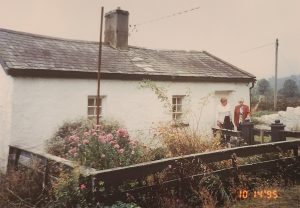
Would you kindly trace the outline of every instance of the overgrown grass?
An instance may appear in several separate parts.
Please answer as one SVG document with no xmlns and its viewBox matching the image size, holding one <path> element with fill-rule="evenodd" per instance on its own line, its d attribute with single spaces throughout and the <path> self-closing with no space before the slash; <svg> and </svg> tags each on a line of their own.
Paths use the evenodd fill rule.
<svg viewBox="0 0 300 208">
<path fill-rule="evenodd" d="M 12 171 L 5 175 L 0 173 L 0 208 L 16 208 L 23 207 L 27 208 L 36 207 L 47 207 L 48 202 L 50 201 L 52 196 L 51 191 L 44 189 L 43 190 L 41 178 L 38 174 L 34 166 L 33 169 L 21 168 L 17 171 Z"/>
<path fill-rule="evenodd" d="M 163 146 L 167 150 L 168 154 L 167 155 L 174 157 L 183 155 L 187 155 L 191 154 L 211 151 L 220 149 L 224 148 L 220 142 L 220 138 L 211 136 L 204 136 L 196 133 L 189 127 L 175 127 L 170 123 L 161 123 L 155 130 L 156 136 L 161 142 Z"/>
</svg>

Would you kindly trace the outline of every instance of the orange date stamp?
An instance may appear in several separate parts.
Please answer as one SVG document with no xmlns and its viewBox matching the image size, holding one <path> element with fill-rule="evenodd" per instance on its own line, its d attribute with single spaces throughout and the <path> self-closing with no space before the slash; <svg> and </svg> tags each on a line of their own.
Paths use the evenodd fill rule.
<svg viewBox="0 0 300 208">
<path fill-rule="evenodd" d="M 243 189 L 238 191 L 238 197 L 241 199 L 250 199 L 248 198 L 257 199 L 277 199 L 279 195 L 278 192 L 278 190 L 274 189 L 270 189 L 252 190 L 251 191 L 249 190 Z"/>
</svg>

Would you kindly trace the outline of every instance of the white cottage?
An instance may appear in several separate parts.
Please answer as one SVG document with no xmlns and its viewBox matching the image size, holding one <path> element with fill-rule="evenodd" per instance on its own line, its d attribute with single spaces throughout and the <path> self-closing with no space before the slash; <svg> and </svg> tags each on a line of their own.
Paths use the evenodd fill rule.
<svg viewBox="0 0 300 208">
<path fill-rule="evenodd" d="M 105 38 L 102 55 L 101 94 L 101 117 L 118 120 L 127 127 L 132 134 L 140 131 L 147 134 L 150 128 L 161 121 L 172 121 L 172 119 L 179 119 L 186 124 L 194 126 L 200 121 L 201 130 L 209 130 L 215 123 L 215 110 L 220 97 L 224 95 L 228 97 L 233 106 L 240 97 L 244 97 L 246 104 L 250 102 L 249 91 L 255 80 L 254 76 L 204 51 L 157 50 L 128 46 L 128 12 L 119 9 L 106 14 Z M 8 145 L 16 143 L 34 148 L 41 148 L 45 140 L 51 137 L 60 125 L 67 121 L 95 116 L 95 97 L 97 90 L 97 76 L 98 42 L 93 42 L 63 39 L 43 36 L 3 29 L 0 29 L 0 161 L 1 168 L 5 169 L 8 151 Z M 159 100 L 153 90 L 146 88 L 141 88 L 141 80 L 149 80 L 157 86 L 165 88 L 169 101 L 173 106 L 173 112 L 169 112 Z"/>
</svg>

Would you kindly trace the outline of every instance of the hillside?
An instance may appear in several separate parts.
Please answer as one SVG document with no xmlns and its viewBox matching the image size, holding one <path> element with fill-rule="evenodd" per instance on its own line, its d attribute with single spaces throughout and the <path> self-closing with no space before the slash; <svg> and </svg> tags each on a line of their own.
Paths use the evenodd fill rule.
<svg viewBox="0 0 300 208">
<path fill-rule="evenodd" d="M 280 78 L 279 77 L 277 82 L 278 84 L 278 90 L 282 88 L 285 81 L 289 79 L 295 80 L 300 90 L 300 74 L 298 75 L 293 75 L 286 77 Z M 274 88 L 274 77 L 270 78 L 267 80 L 269 81 L 272 88 Z"/>
</svg>

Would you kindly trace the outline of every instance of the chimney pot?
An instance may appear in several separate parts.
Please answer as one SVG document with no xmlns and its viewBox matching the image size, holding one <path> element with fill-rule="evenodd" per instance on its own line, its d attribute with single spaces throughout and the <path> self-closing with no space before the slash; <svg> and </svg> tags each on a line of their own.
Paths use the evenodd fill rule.
<svg viewBox="0 0 300 208">
<path fill-rule="evenodd" d="M 115 48 L 126 50 L 128 49 L 128 22 L 129 12 L 124 10 L 121 10 L 119 6 L 117 9 L 109 12 L 105 14 L 105 23 L 104 42 Z"/>
</svg>

